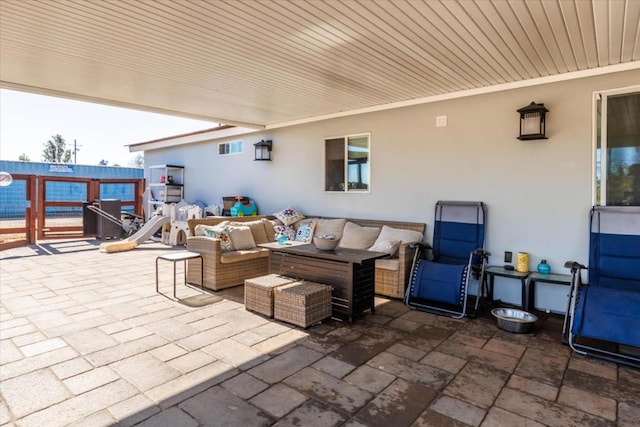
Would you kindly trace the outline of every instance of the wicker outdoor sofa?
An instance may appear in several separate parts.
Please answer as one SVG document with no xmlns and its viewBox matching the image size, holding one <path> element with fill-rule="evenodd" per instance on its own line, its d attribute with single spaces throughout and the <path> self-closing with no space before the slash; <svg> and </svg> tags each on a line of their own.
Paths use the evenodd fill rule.
<svg viewBox="0 0 640 427">
<path fill-rule="evenodd" d="M 200 224 L 210 226 L 217 225 L 224 221 L 240 222 L 250 224 L 256 244 L 265 243 L 258 225 L 261 221 L 264 226 L 267 241 L 275 241 L 275 235 L 272 229 L 273 217 L 211 217 L 188 220 L 189 234 L 187 241 L 187 250 L 202 254 L 204 261 L 204 287 L 214 291 L 244 284 L 245 279 L 261 276 L 269 273 L 269 253 L 268 249 L 258 247 L 242 251 L 222 252 L 219 239 L 195 235 L 195 227 Z M 415 251 L 409 243 L 401 243 L 396 254 L 390 258 L 376 260 L 375 277 L 375 293 L 395 298 L 402 298 L 409 278 L 412 260 Z M 364 227 L 380 227 L 388 226 L 387 230 L 401 229 L 414 231 L 424 235 L 426 224 L 422 223 L 313 216 L 307 216 L 315 220 L 343 220 Z M 200 260 L 188 261 L 187 280 L 191 283 L 200 283 Z"/>
</svg>

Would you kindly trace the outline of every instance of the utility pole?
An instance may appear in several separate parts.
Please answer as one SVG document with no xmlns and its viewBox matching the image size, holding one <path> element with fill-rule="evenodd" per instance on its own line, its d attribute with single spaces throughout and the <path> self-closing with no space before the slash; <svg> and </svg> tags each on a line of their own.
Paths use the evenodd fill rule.
<svg viewBox="0 0 640 427">
<path fill-rule="evenodd" d="M 77 164 L 77 160 L 76 153 L 81 150 L 77 147 L 81 147 L 81 145 L 77 145 L 76 140 L 75 138 L 74 141 L 74 147 L 73 151 L 74 159 L 74 164 Z"/>
</svg>

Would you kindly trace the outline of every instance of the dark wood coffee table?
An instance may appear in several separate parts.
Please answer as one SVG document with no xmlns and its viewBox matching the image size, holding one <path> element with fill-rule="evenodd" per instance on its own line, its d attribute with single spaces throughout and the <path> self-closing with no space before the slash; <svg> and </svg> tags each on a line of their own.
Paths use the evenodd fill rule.
<svg viewBox="0 0 640 427">
<path fill-rule="evenodd" d="M 387 257 L 385 253 L 362 250 L 338 248 L 332 251 L 320 251 L 313 244 L 297 245 L 282 245 L 270 243 L 261 246 L 270 248 L 270 272 L 293 278 L 312 281 L 333 286 L 332 299 L 332 316 L 352 322 L 354 317 L 369 309 L 373 313 L 375 309 L 374 305 L 375 259 Z"/>
</svg>

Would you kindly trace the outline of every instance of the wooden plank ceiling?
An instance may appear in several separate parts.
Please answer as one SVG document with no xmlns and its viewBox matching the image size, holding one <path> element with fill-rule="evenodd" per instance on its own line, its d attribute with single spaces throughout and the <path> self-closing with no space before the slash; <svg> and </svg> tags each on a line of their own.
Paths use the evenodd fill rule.
<svg viewBox="0 0 640 427">
<path fill-rule="evenodd" d="M 621 64 L 637 65 L 640 60 L 640 0 L 445 0 L 409 0 L 405 1 L 371 0 L 292 1 L 280 0 L 121 0 L 1 0 L 0 5 L 0 84 L 5 87 L 232 123 L 261 127 L 508 83 Z"/>
</svg>

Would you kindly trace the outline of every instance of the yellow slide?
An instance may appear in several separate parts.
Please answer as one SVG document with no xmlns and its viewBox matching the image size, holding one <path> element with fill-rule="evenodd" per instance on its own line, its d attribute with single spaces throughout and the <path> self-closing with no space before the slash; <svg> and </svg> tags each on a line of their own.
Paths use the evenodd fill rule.
<svg viewBox="0 0 640 427">
<path fill-rule="evenodd" d="M 109 253 L 132 250 L 155 234 L 165 224 L 169 224 L 171 221 L 170 217 L 161 215 L 156 215 L 149 220 L 141 229 L 126 239 L 118 241 L 102 243 L 99 248 L 101 252 Z"/>
</svg>

